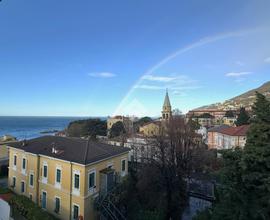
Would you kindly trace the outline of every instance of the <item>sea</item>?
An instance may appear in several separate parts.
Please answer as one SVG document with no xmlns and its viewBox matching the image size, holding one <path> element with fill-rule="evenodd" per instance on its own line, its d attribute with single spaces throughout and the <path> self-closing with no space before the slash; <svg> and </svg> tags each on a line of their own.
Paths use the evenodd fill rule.
<svg viewBox="0 0 270 220">
<path fill-rule="evenodd" d="M 92 117 L 43 117 L 37 116 L 39 117 L 17 116 L 0 116 L 0 137 L 4 135 L 11 135 L 15 137 L 19 140 L 30 139 L 46 135 L 54 135 L 58 131 L 62 131 L 67 127 L 70 122 L 83 119 L 90 118 Z"/>
</svg>

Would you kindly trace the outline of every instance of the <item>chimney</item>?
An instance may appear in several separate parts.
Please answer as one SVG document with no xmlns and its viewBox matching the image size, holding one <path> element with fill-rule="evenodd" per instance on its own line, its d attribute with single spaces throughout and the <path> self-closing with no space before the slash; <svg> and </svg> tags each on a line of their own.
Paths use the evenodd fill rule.
<svg viewBox="0 0 270 220">
<path fill-rule="evenodd" d="M 25 147 L 27 144 L 27 142 L 25 138 L 22 142 L 22 147 Z"/>
<path fill-rule="evenodd" d="M 54 141 L 52 144 L 52 152 L 53 154 L 57 154 L 58 152 L 57 148 L 56 147 Z"/>
</svg>

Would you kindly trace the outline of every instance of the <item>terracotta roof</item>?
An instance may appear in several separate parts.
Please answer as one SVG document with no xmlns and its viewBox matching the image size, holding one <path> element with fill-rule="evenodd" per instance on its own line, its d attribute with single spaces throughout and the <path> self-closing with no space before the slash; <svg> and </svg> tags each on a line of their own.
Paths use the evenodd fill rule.
<svg viewBox="0 0 270 220">
<path fill-rule="evenodd" d="M 220 133 L 232 136 L 246 136 L 246 134 L 249 128 L 249 125 L 244 125 L 237 127 L 233 127 L 225 128 L 219 131 L 219 133 Z"/>
<path fill-rule="evenodd" d="M 129 148 L 114 146 L 98 142 L 90 141 L 85 139 L 77 138 L 73 138 L 54 136 L 45 136 L 33 139 L 10 144 L 8 146 L 23 150 L 30 153 L 43 155 L 52 157 L 63 160 L 74 162 L 85 165 L 88 164 L 125 153 L 129 152 Z M 53 148 L 57 151 L 53 153 Z"/>
</svg>

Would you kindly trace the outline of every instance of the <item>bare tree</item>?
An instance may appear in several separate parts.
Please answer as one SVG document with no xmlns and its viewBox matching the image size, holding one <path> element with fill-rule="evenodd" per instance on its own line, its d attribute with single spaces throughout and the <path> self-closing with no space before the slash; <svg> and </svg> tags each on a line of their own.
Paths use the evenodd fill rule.
<svg viewBox="0 0 270 220">
<path fill-rule="evenodd" d="M 164 195 L 164 217 L 167 219 L 173 218 L 174 219 L 179 219 L 179 217 L 183 211 L 187 201 L 187 186 L 186 181 L 190 176 L 190 174 L 194 168 L 196 151 L 201 147 L 199 139 L 191 124 L 185 122 L 185 119 L 179 116 L 173 116 L 171 119 L 163 123 L 161 134 L 150 140 L 148 151 L 150 151 L 145 156 L 144 161 L 146 162 L 145 167 L 147 169 L 141 169 L 142 175 L 141 182 L 145 181 L 148 182 L 149 180 L 158 178 L 158 185 L 160 185 L 160 195 Z M 145 186 L 145 183 L 141 183 L 141 186 Z"/>
</svg>

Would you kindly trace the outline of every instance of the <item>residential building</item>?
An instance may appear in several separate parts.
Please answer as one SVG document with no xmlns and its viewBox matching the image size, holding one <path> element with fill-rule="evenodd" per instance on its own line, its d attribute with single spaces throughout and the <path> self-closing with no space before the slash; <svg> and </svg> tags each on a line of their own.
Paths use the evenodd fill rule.
<svg viewBox="0 0 270 220">
<path fill-rule="evenodd" d="M 231 126 L 235 126 L 235 122 L 237 121 L 237 117 L 223 117 L 222 122 L 223 120 L 223 124 Z"/>
<path fill-rule="evenodd" d="M 192 117 L 192 120 L 196 121 L 200 126 L 208 128 L 214 125 L 214 118 L 215 120 L 214 116 L 210 115 L 212 114 L 207 113 L 203 113 L 203 114 L 196 116 Z"/>
<path fill-rule="evenodd" d="M 17 142 L 16 138 L 12 136 L 8 135 L 3 135 L 5 136 L 0 137 L 0 174 L 4 174 L 4 175 L 8 173 L 7 166 L 8 168 L 8 161 L 9 157 L 7 144 L 12 143 Z"/>
<path fill-rule="evenodd" d="M 249 125 L 241 125 L 243 126 L 235 127 L 227 127 L 221 128 L 216 131 L 210 131 L 214 137 L 212 137 L 210 143 L 209 141 L 210 146 L 208 147 L 212 148 L 223 149 L 228 149 L 238 147 L 244 148 L 246 142 L 246 138 L 247 132 L 249 128 Z"/>
<path fill-rule="evenodd" d="M 154 136 L 158 136 L 160 134 L 161 130 L 161 121 L 153 121 L 148 123 L 147 123 L 140 127 L 139 129 L 139 133 L 143 134 L 145 136 L 149 137 Z"/>
<path fill-rule="evenodd" d="M 124 126 L 128 133 L 129 132 L 132 130 L 133 126 L 133 121 L 128 117 L 117 115 L 119 116 L 109 117 L 108 116 L 107 123 L 107 130 L 109 131 L 115 123 L 120 122 L 122 122 Z"/>
<path fill-rule="evenodd" d="M 196 110 L 192 110 L 187 113 L 187 117 L 190 118 L 194 117 L 199 116 L 206 113 L 212 115 L 217 121 L 217 119 L 221 119 L 225 116 L 226 112 L 225 110 L 215 109 L 194 109 Z"/>
<path fill-rule="evenodd" d="M 9 179 L 8 177 L 9 186 L 15 193 L 27 196 L 41 207 L 61 219 L 68 220 L 79 219 L 85 219 L 89 220 L 96 219 L 96 215 L 93 205 L 94 198 L 101 193 L 106 193 L 113 185 L 113 179 L 119 176 L 119 179 L 128 173 L 128 155 L 129 149 L 91 141 L 78 138 L 73 138 L 50 136 L 45 136 L 30 140 L 16 143 L 9 145 Z"/>
<path fill-rule="evenodd" d="M 207 139 L 207 144 L 209 149 L 216 148 L 217 146 L 217 133 L 224 129 L 224 128 L 228 128 L 231 126 L 227 125 L 220 125 L 218 126 L 213 127 L 209 129 L 208 128 L 207 134 L 208 138 Z"/>
</svg>

